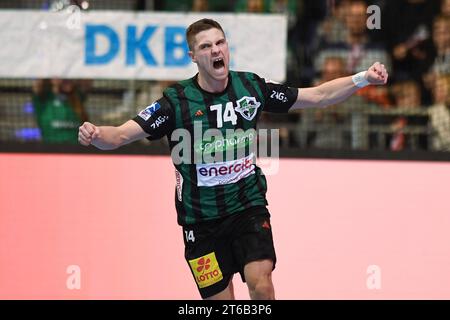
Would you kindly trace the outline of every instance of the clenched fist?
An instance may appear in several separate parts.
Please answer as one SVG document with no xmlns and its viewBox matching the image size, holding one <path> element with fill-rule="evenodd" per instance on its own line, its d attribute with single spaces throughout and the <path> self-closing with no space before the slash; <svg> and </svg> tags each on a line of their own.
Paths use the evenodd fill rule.
<svg viewBox="0 0 450 320">
<path fill-rule="evenodd" d="M 365 75 L 366 80 L 371 84 L 374 85 L 379 85 L 386 84 L 387 82 L 388 77 L 388 73 L 384 65 L 379 63 L 380 62 L 375 62 L 367 71 Z"/>
<path fill-rule="evenodd" d="M 81 145 L 87 146 L 91 144 L 93 140 L 99 136 L 100 132 L 100 131 L 99 127 L 98 127 L 93 124 L 88 122 L 84 122 L 79 128 L 78 140 Z"/>
</svg>

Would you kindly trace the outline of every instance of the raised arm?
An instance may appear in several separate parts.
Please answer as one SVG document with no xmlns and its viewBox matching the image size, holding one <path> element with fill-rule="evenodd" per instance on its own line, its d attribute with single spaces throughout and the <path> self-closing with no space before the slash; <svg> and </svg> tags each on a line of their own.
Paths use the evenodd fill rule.
<svg viewBox="0 0 450 320">
<path fill-rule="evenodd" d="M 97 126 L 88 122 L 83 123 L 83 125 L 79 127 L 79 132 L 78 139 L 81 145 L 87 146 L 91 144 L 102 150 L 111 150 L 149 136 L 135 121 L 130 120 L 118 127 L 108 126 Z"/>
<path fill-rule="evenodd" d="M 357 74 L 353 76 L 338 78 L 324 83 L 316 87 L 304 88 L 300 88 L 298 92 L 297 100 L 290 109 L 291 110 L 310 107 L 324 107 L 342 102 L 361 88 L 367 85 L 381 85 L 387 83 L 388 75 L 384 65 L 376 62 L 366 71 Z"/>
</svg>

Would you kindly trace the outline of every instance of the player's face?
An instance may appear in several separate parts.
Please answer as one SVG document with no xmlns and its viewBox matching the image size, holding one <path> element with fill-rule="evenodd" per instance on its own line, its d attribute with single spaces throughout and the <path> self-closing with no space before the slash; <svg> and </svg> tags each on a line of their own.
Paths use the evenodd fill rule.
<svg viewBox="0 0 450 320">
<path fill-rule="evenodd" d="M 198 33 L 195 37 L 194 49 L 190 53 L 193 62 L 197 64 L 200 72 L 208 75 L 215 80 L 223 80 L 228 77 L 229 65 L 229 53 L 228 44 L 223 33 L 219 29 L 214 28 Z"/>
</svg>

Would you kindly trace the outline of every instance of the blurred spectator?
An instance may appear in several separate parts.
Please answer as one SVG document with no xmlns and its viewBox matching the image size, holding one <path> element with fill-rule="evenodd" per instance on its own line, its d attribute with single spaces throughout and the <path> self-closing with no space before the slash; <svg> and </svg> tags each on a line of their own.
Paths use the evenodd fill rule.
<svg viewBox="0 0 450 320">
<path fill-rule="evenodd" d="M 290 0 L 236 0 L 234 6 L 234 10 L 237 12 L 260 13 L 279 13 L 288 15 L 289 27 L 291 27 L 295 22 L 297 10 L 298 1 Z"/>
<path fill-rule="evenodd" d="M 33 84 L 33 93 L 32 98 L 34 111 L 37 123 L 40 129 L 42 141 L 46 143 L 63 143 L 78 144 L 78 128 L 83 122 L 88 120 L 84 105 L 86 98 L 86 94 L 91 85 L 91 80 L 49 79 L 38 79 Z M 52 11 L 61 11 L 71 5 L 75 5 L 84 10 L 81 0 L 50 0 L 43 1 L 42 8 Z"/>
<path fill-rule="evenodd" d="M 441 0 L 440 14 L 445 17 L 450 18 L 450 0 Z"/>
<path fill-rule="evenodd" d="M 433 106 L 428 109 L 433 130 L 432 147 L 433 150 L 442 151 L 450 151 L 450 74 L 445 75 L 439 75 L 435 77 L 435 84 L 433 87 L 433 98 L 434 102 Z"/>
<path fill-rule="evenodd" d="M 392 92 L 395 101 L 395 105 L 400 108 L 419 108 L 421 105 L 421 92 L 419 87 L 417 83 L 413 80 L 406 80 L 399 82 L 395 83 L 392 87 Z"/>
<path fill-rule="evenodd" d="M 286 13 L 290 14 L 291 13 L 295 14 L 296 13 L 297 5 L 297 1 L 289 0 L 273 0 L 271 1 L 269 7 L 270 5 L 269 11 L 273 13 Z"/>
<path fill-rule="evenodd" d="M 209 11 L 209 7 L 208 0 L 193 0 L 192 7 L 192 11 L 195 12 L 207 12 Z"/>
<path fill-rule="evenodd" d="M 346 59 L 346 70 L 350 75 L 362 70 L 366 70 L 375 61 L 379 61 L 385 65 L 388 70 L 391 68 L 389 56 L 382 45 L 369 41 L 368 30 L 366 25 L 367 15 L 367 6 L 363 0 L 357 0 L 351 2 L 343 8 L 347 10 L 345 13 L 345 25 L 348 32 L 345 42 L 330 44 L 321 49 L 315 62 L 316 69 L 319 69 L 325 59 L 330 56 L 338 56 Z"/>
<path fill-rule="evenodd" d="M 433 40 L 436 54 L 432 68 L 433 72 L 437 73 L 446 74 L 450 73 L 450 17 L 439 16 L 434 20 L 433 27 Z"/>
<path fill-rule="evenodd" d="M 319 85 L 325 82 L 330 81 L 334 79 L 348 75 L 346 71 L 346 67 L 345 63 L 343 59 L 339 57 L 328 57 L 324 62 L 323 66 L 321 69 L 321 77 L 317 82 L 316 80 L 316 85 Z"/>
<path fill-rule="evenodd" d="M 78 144 L 78 127 L 85 121 L 87 121 L 87 115 L 84 108 L 86 94 L 91 82 L 56 79 L 36 80 L 33 85 L 33 104 L 37 123 L 41 131 L 42 140 L 47 143 L 69 143 Z"/>
<path fill-rule="evenodd" d="M 327 15 L 327 0 L 318 0 L 314 1 L 298 1 L 296 9 L 296 22 L 289 31 L 288 36 L 288 46 L 292 48 L 294 62 L 289 61 L 287 72 L 287 82 L 294 84 L 299 87 L 304 87 L 311 86 L 313 80 L 317 75 L 313 65 L 318 41 L 317 28 L 319 24 Z"/>
<path fill-rule="evenodd" d="M 265 11 L 264 4 L 264 0 L 247 0 L 247 7 L 246 11 L 250 13 L 262 13 Z"/>
<path fill-rule="evenodd" d="M 355 94 L 355 95 L 363 97 L 366 102 L 374 103 L 375 104 L 381 107 L 386 109 L 393 105 L 390 99 L 388 90 L 386 87 L 380 88 L 378 88 L 374 86 L 369 86 L 359 90 Z"/>
<path fill-rule="evenodd" d="M 392 88 L 392 92 L 395 102 L 395 106 L 399 108 L 410 109 L 420 108 L 421 104 L 421 91 L 419 85 L 413 80 L 409 80 L 395 83 Z M 407 147 L 412 148 L 412 137 L 405 134 L 404 130 L 408 124 L 408 118 L 403 116 L 396 119 L 391 126 L 394 132 L 393 136 L 390 140 L 390 149 L 393 151 L 398 151 L 406 149 Z"/>
<path fill-rule="evenodd" d="M 345 20 L 346 12 L 348 12 L 348 7 L 351 0 L 343 0 L 338 3 L 330 8 L 329 9 L 330 14 L 323 20 L 318 28 L 317 33 L 318 44 L 315 46 L 322 47 L 334 43 L 340 43 L 345 42 L 348 36 L 348 31 L 345 25 Z"/>
<path fill-rule="evenodd" d="M 433 86 L 435 83 L 435 76 L 441 74 L 450 74 L 450 32 L 449 34 L 450 26 L 450 17 L 446 17 L 441 15 L 435 18 L 433 24 L 433 33 L 432 33 L 434 48 L 434 60 L 427 73 L 423 75 L 424 86 L 429 92 L 433 90 Z"/>
<path fill-rule="evenodd" d="M 343 7 L 345 11 L 343 12 L 345 16 L 344 17 L 345 27 L 348 29 L 347 42 L 351 44 L 359 44 L 367 42 L 368 37 L 367 32 L 367 27 L 366 23 L 367 19 L 367 6 L 364 1 L 355 1 L 349 3 Z"/>
<path fill-rule="evenodd" d="M 259 13 L 264 13 L 266 10 L 265 1 L 263 0 L 237 0 L 235 4 L 235 11 L 238 12 Z"/>
<path fill-rule="evenodd" d="M 423 73 L 427 70 L 432 62 L 433 57 L 432 53 L 431 28 L 433 18 L 439 11 L 439 1 L 413 0 L 397 0 L 395 1 L 387 1 L 383 14 L 381 31 L 384 32 L 386 42 L 393 59 L 393 72 L 397 77 L 403 79 L 412 78 L 420 82 Z"/>
<path fill-rule="evenodd" d="M 340 148 L 344 148 L 344 139 L 343 132 L 339 128 L 344 122 L 346 120 L 342 113 L 339 113 L 340 106 L 329 106 L 326 110 L 322 109 L 314 110 L 314 119 L 303 119 L 313 123 L 315 127 L 319 127 L 320 129 L 316 131 L 312 131 L 307 138 L 308 145 L 314 148 L 322 148 L 327 149 Z M 314 85 L 318 85 L 331 80 L 348 75 L 346 71 L 346 67 L 344 59 L 337 57 L 327 57 L 324 62 L 321 71 L 321 77 L 315 81 Z M 302 116 L 308 117 L 307 112 Z"/>
</svg>

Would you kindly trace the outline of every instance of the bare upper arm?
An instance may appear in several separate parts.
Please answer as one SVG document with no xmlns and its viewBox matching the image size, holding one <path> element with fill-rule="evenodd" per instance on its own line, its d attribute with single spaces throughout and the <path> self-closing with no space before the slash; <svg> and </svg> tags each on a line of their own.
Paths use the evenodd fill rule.
<svg viewBox="0 0 450 320">
<path fill-rule="evenodd" d="M 320 102 L 322 101 L 323 95 L 319 87 L 310 87 L 306 88 L 299 88 L 298 93 L 297 99 L 293 106 L 292 106 L 290 110 L 312 107 L 316 107 L 320 106 Z"/>
<path fill-rule="evenodd" d="M 126 122 L 118 127 L 120 136 L 120 140 L 122 141 L 121 145 L 127 144 L 147 137 L 150 136 L 133 120 L 129 120 Z"/>
</svg>

